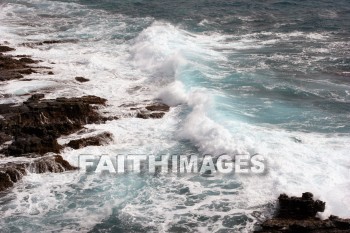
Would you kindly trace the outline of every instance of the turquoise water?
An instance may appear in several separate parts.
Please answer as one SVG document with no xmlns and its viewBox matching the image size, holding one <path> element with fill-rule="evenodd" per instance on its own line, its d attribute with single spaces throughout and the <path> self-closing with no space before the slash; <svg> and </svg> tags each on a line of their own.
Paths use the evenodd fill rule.
<svg viewBox="0 0 350 233">
<path fill-rule="evenodd" d="M 56 77 L 34 77 L 33 88 L 27 89 L 17 82 L 4 85 L 0 92 L 13 94 L 16 101 L 22 97 L 16 95 L 25 91 L 47 90 L 46 81 L 54 82 L 55 92 L 48 93 L 49 97 L 89 94 L 98 95 L 109 99 L 109 105 L 105 111 L 116 114 L 125 113 L 119 108 L 122 103 L 137 103 L 147 99 L 159 99 L 173 107 L 164 119 L 151 121 L 125 118 L 102 125 L 86 126 L 92 129 L 112 131 L 116 139 L 113 144 L 99 148 L 87 148 L 75 151 L 66 149 L 62 153 L 70 162 L 75 163 L 79 154 L 102 154 L 133 153 L 214 155 L 243 153 L 252 155 L 258 153 L 265 157 L 268 171 L 262 175 L 221 175 L 207 177 L 196 174 L 183 176 L 168 175 L 157 177 L 149 175 L 100 176 L 92 174 L 73 173 L 36 175 L 32 173 L 9 194 L 0 198 L 0 211 L 4 217 L 0 220 L 3 232 L 31 232 L 37 229 L 48 232 L 167 232 L 250 232 L 258 222 L 271 214 L 275 198 L 282 192 L 298 195 L 305 191 L 311 191 L 328 203 L 325 215 L 332 213 L 348 217 L 350 213 L 349 199 L 350 103 L 350 31 L 350 2 L 345 0 L 337 1 L 160 1 L 19 1 L 1 1 L 0 14 L 2 39 L 18 45 L 24 41 L 38 41 L 54 39 L 76 39 L 78 43 L 69 43 L 30 49 L 23 47 L 25 53 L 54 62 Z M 77 86 L 68 79 L 75 75 L 84 75 L 91 79 L 90 86 Z"/>
</svg>

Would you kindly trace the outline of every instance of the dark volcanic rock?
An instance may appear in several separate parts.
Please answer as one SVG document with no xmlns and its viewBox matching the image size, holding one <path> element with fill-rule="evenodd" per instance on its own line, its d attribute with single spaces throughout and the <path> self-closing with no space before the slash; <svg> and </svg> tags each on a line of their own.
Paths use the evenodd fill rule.
<svg viewBox="0 0 350 233">
<path fill-rule="evenodd" d="M 35 94 L 22 104 L 18 106 L 6 105 L 0 105 L 0 113 L 3 117 L 0 121 L 0 130 L 5 134 L 13 137 L 13 143 L 6 148 L 1 152 L 7 155 L 19 156 L 30 153 L 44 154 L 48 152 L 52 152 L 59 153 L 60 147 L 57 142 L 58 137 L 72 133 L 82 128 L 83 125 L 90 123 L 98 123 L 103 120 L 95 110 L 92 104 L 105 104 L 106 100 L 95 96 L 85 96 L 78 98 L 63 98 L 39 100 L 45 96 L 39 94 Z"/>
<path fill-rule="evenodd" d="M 82 77 L 75 77 L 75 80 L 79 82 L 86 82 L 91 81 L 89 79 Z"/>
<path fill-rule="evenodd" d="M 145 112 L 141 111 L 142 112 L 137 113 L 136 117 L 138 118 L 147 119 L 151 118 L 156 119 L 162 118 L 165 114 L 164 112 L 160 112 L 154 113 Z"/>
<path fill-rule="evenodd" d="M 82 148 L 88 146 L 99 146 L 104 145 L 111 141 L 112 141 L 112 134 L 108 132 L 103 132 L 103 133 L 93 136 L 79 139 L 70 141 L 67 145 L 68 146 L 74 149 L 77 149 Z"/>
<path fill-rule="evenodd" d="M 63 172 L 65 171 L 76 170 L 77 168 L 71 165 L 59 155 L 54 155 L 56 156 L 51 156 L 37 159 L 29 164 L 27 169 L 31 172 L 36 173 L 44 173 L 48 172 L 57 173 Z"/>
<path fill-rule="evenodd" d="M 15 49 L 7 46 L 0 45 L 0 53 L 12 51 L 16 50 Z"/>
<path fill-rule="evenodd" d="M 13 56 L 8 55 L 4 55 L 0 53 L 0 81 L 6 81 L 10 80 L 23 78 L 23 74 L 29 74 L 38 72 L 34 69 L 35 68 L 28 65 L 29 64 L 38 63 L 38 61 L 36 61 L 28 57 L 23 57 L 18 60 Z M 7 47 L 5 46 L 0 46 L 0 51 L 2 47 Z"/>
<path fill-rule="evenodd" d="M 9 135 L 2 132 L 0 132 L 0 145 L 8 141 L 12 140 L 12 137 Z"/>
<path fill-rule="evenodd" d="M 318 200 L 314 201 L 312 193 L 303 193 L 302 197 L 289 197 L 285 194 L 281 194 L 279 198 L 279 210 L 274 218 L 266 221 L 261 224 L 262 229 L 254 232 L 267 233 L 334 233 L 339 232 L 343 233 L 347 232 L 350 233 L 350 219 L 341 219 L 335 216 L 330 216 L 330 219 L 322 220 L 315 217 L 317 212 L 323 212 L 325 209 L 325 202 Z"/>
<path fill-rule="evenodd" d="M 152 111 L 157 111 L 168 112 L 170 108 L 168 105 L 161 103 L 156 103 L 145 107 L 147 110 Z"/>
<path fill-rule="evenodd" d="M 313 194 L 308 192 L 304 193 L 303 193 L 301 198 L 299 197 L 289 197 L 285 194 L 281 194 L 279 198 L 279 211 L 277 217 L 281 218 L 285 218 L 304 219 L 310 217 L 315 217 L 318 211 L 319 212 L 323 212 L 325 209 L 325 202 L 320 201 L 318 200 L 314 201 L 313 198 Z"/>
<path fill-rule="evenodd" d="M 25 167 L 24 165 L 12 164 L 10 165 L 6 164 L 5 166 L 1 167 L 0 168 L 0 191 L 3 191 L 11 187 L 18 181 L 26 174 Z"/>
<path fill-rule="evenodd" d="M 33 94 L 28 100 L 29 102 L 34 101 L 36 101 L 44 98 L 46 96 L 43 94 Z"/>
<path fill-rule="evenodd" d="M 130 110 L 138 110 L 137 114 L 136 115 L 137 118 L 147 119 L 151 118 L 156 119 L 162 118 L 165 114 L 166 111 L 167 113 L 170 109 L 171 108 L 167 105 L 162 103 L 153 103 L 153 104 L 146 106 L 144 110 L 137 108 L 130 108 Z"/>
<path fill-rule="evenodd" d="M 23 78 L 23 75 L 18 72 L 14 71 L 13 72 L 5 71 L 4 71 L 0 69 L 0 81 L 6 81 L 15 79 L 19 79 Z M 1 63 L 0 65 L 1 67 Z"/>
<path fill-rule="evenodd" d="M 26 175 L 28 171 L 35 173 L 39 173 L 52 172 L 56 173 L 73 170 L 76 170 L 77 168 L 71 165 L 59 155 L 51 156 L 36 159 L 31 160 L 33 161 L 27 162 L 29 161 L 21 162 L 11 162 L 3 164 L 0 164 L 0 192 L 5 190 L 13 186 L 17 182 L 22 179 L 23 176 Z"/>
<path fill-rule="evenodd" d="M 57 142 L 55 137 L 51 136 L 48 135 L 43 137 L 39 137 L 34 135 L 23 134 L 23 135 L 16 136 L 14 141 L 7 149 L 7 153 L 8 155 L 19 156 L 24 154 L 33 153 L 44 154 L 48 152 L 52 152 L 59 153 L 61 147 L 60 146 Z"/>
<path fill-rule="evenodd" d="M 24 57 L 19 59 L 20 62 L 29 64 L 32 63 L 37 63 L 40 61 L 36 61 L 32 59 L 27 57 Z"/>
</svg>

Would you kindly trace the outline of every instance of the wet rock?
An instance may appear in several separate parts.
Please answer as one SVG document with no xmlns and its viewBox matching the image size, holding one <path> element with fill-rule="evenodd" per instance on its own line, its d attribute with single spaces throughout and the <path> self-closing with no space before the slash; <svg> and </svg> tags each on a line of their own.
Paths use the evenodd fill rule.
<svg viewBox="0 0 350 233">
<path fill-rule="evenodd" d="M 138 113 L 137 113 L 136 117 L 139 118 L 143 119 L 147 119 L 151 118 L 156 119 L 162 118 L 165 114 L 164 112 L 151 113 L 147 112 L 140 112 Z"/>
<path fill-rule="evenodd" d="M 57 142 L 56 138 L 53 136 L 46 135 L 43 137 L 39 137 L 34 135 L 22 134 L 24 135 L 17 136 L 12 144 L 7 148 L 7 152 L 9 155 L 18 156 L 25 154 L 33 153 L 44 154 L 48 152 L 52 152 L 59 153 L 61 147 L 60 146 Z"/>
<path fill-rule="evenodd" d="M 0 144 L 2 144 L 13 139 L 12 138 L 11 136 L 6 134 L 2 132 L 0 132 Z"/>
<path fill-rule="evenodd" d="M 77 168 L 69 164 L 68 161 L 64 160 L 62 156 L 58 155 L 54 155 L 56 156 L 51 156 L 37 159 L 33 162 L 31 162 L 28 166 L 28 170 L 34 173 L 45 173 L 47 172 L 58 173 L 66 171 L 76 170 Z"/>
<path fill-rule="evenodd" d="M 350 233 L 350 219 L 341 219 L 335 216 L 331 216 L 329 219 L 323 220 L 316 217 L 317 212 L 323 212 L 325 209 L 325 202 L 318 200 L 313 200 L 313 193 L 306 192 L 300 197 L 289 197 L 285 194 L 281 194 L 278 200 L 279 202 L 279 209 L 275 217 L 266 221 L 261 224 L 261 229 L 254 232 L 266 233 L 270 232 L 281 233 L 330 233 L 340 232 L 344 233 L 346 232 Z"/>
<path fill-rule="evenodd" d="M 171 109 L 170 108 L 168 105 L 161 103 L 155 103 L 153 104 L 145 107 L 145 108 L 150 111 L 158 111 L 167 112 Z"/>
<path fill-rule="evenodd" d="M 39 62 L 27 57 L 22 57 L 24 58 L 20 58 L 19 61 L 25 63 L 29 64 L 33 63 L 37 63 Z"/>
<path fill-rule="evenodd" d="M 82 77 L 75 77 L 75 80 L 79 82 L 83 82 L 81 83 L 86 82 L 91 81 L 89 79 Z"/>
<path fill-rule="evenodd" d="M 41 173 L 52 172 L 57 173 L 67 171 L 76 170 L 77 168 L 71 165 L 59 155 L 50 156 L 36 159 L 34 159 L 31 161 L 15 162 L 11 162 L 3 164 L 0 164 L 0 192 L 5 190 L 13 186 L 17 182 L 22 179 L 23 176 L 27 174 L 27 171 L 34 173 Z"/>
<path fill-rule="evenodd" d="M 102 117 L 97 113 L 92 105 L 98 105 L 105 104 L 106 100 L 102 98 L 94 96 L 86 96 L 74 98 L 41 99 L 45 96 L 41 94 L 35 94 L 21 105 L 15 106 L 7 104 L 0 105 L 0 113 L 3 117 L 0 121 L 0 130 L 6 134 L 13 137 L 13 143 L 1 152 L 7 155 L 16 156 L 21 156 L 25 154 L 34 153 L 42 155 L 48 152 L 58 153 L 61 148 L 57 142 L 57 138 L 63 135 L 67 135 L 81 129 L 85 124 L 102 122 Z"/>
<path fill-rule="evenodd" d="M 72 140 L 66 145 L 74 149 L 77 149 L 82 148 L 88 146 L 99 146 L 104 145 L 113 140 L 112 134 L 108 132 L 104 132 L 102 133 L 94 136 L 78 139 L 76 140 Z"/>
<path fill-rule="evenodd" d="M 94 104 L 103 105 L 105 104 L 107 100 L 103 98 L 95 96 L 89 95 L 87 96 L 78 97 L 70 98 L 61 97 L 63 98 L 57 98 L 56 101 L 66 103 L 78 103 L 80 102 L 86 104 Z"/>
<path fill-rule="evenodd" d="M 6 46 L 0 45 L 0 53 L 9 52 L 9 51 L 13 51 L 16 49 Z"/>
<path fill-rule="evenodd" d="M 181 195 L 190 193 L 190 191 L 189 187 L 183 187 L 185 188 L 181 188 L 179 191 L 180 196 Z"/>
<path fill-rule="evenodd" d="M 36 46 L 49 45 L 56 44 L 69 43 L 73 43 L 77 42 L 77 40 L 71 39 L 68 39 L 64 40 L 48 40 L 37 42 L 27 42 L 22 44 L 22 46 L 24 46 L 32 48 Z"/>
<path fill-rule="evenodd" d="M 2 165 L 0 168 L 0 192 L 5 190 L 11 187 L 17 182 L 26 174 L 25 167 L 24 165 L 19 164 L 11 164 Z"/>
<path fill-rule="evenodd" d="M 30 67 L 26 65 L 35 61 L 29 58 L 23 58 L 22 58 L 18 60 L 13 57 L 14 56 L 6 55 L 2 55 L 1 53 L 0 58 L 0 69 L 3 70 L 19 70 L 23 69 L 30 68 Z M 30 59 L 31 62 L 27 62 L 29 61 L 26 59 Z"/>
<path fill-rule="evenodd" d="M 0 69 L 0 81 L 6 81 L 10 80 L 19 79 L 23 78 L 23 75 L 19 73 L 14 71 L 15 72 L 4 71 Z M 1 67 L 1 63 L 0 65 Z"/>
<path fill-rule="evenodd" d="M 20 69 L 14 70 L 17 72 L 21 74 L 25 74 L 28 75 L 33 73 L 37 73 L 37 71 L 33 70 L 35 69 L 29 68 L 27 69 Z"/>
<path fill-rule="evenodd" d="M 121 118 L 118 116 L 105 116 L 101 118 L 103 119 L 102 120 L 103 122 L 117 120 Z"/>
<path fill-rule="evenodd" d="M 43 94 L 34 94 L 27 100 L 31 102 L 32 101 L 37 101 L 44 98 L 46 96 Z"/>
<path fill-rule="evenodd" d="M 27 57 L 23 57 L 18 60 L 13 56 L 8 55 L 4 55 L 0 53 L 0 81 L 6 81 L 15 79 L 19 79 L 23 78 L 23 75 L 31 74 L 37 72 L 34 67 L 29 66 L 29 64 L 37 63 L 39 62 Z"/>
<path fill-rule="evenodd" d="M 145 119 L 154 118 L 152 119 L 157 119 L 162 118 L 165 114 L 166 111 L 167 113 L 170 109 L 171 108 L 167 105 L 162 103 L 154 103 L 145 107 L 145 109 L 136 108 L 132 108 L 129 110 L 138 110 L 138 111 L 136 115 L 137 118 Z"/>
<path fill-rule="evenodd" d="M 285 194 L 281 194 L 279 198 L 279 206 L 280 204 L 279 211 L 277 217 L 284 218 L 306 219 L 306 218 L 310 217 L 314 217 L 317 213 L 318 212 L 323 212 L 325 209 L 325 202 L 323 202 L 319 200 L 314 201 L 313 198 L 313 194 L 308 192 L 304 193 L 303 193 L 301 198 L 299 197 L 289 197 Z"/>
</svg>

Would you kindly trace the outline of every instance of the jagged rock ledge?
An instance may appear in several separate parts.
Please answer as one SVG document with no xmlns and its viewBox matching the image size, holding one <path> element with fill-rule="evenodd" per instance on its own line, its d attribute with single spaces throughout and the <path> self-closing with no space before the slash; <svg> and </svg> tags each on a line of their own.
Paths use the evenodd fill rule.
<svg viewBox="0 0 350 233">
<path fill-rule="evenodd" d="M 162 118 L 165 114 L 167 112 L 170 110 L 170 107 L 167 105 L 163 103 L 156 102 L 149 105 L 148 105 L 142 109 L 135 109 L 131 108 L 130 110 L 136 110 L 138 111 L 136 115 L 137 118 L 145 119 L 154 118 L 152 119 L 157 119 Z"/>
<path fill-rule="evenodd" d="M 3 117 L 0 120 L 0 129 L 3 133 L 2 138 L 11 138 L 12 142 L 8 146 L 3 148 L 0 152 L 8 156 L 22 156 L 30 153 L 43 154 L 50 152 L 59 153 L 61 147 L 57 142 L 57 138 L 63 135 L 68 135 L 81 129 L 85 124 L 94 123 L 98 123 L 102 121 L 102 117 L 95 111 L 93 105 L 101 105 L 105 104 L 106 100 L 95 96 L 85 96 L 78 98 L 62 98 L 41 100 L 44 96 L 41 94 L 32 96 L 21 105 L 16 106 L 5 104 L 0 105 L 0 113 Z"/>
<path fill-rule="evenodd" d="M 96 110 L 100 106 L 105 104 L 107 100 L 96 96 L 85 96 L 73 98 L 68 98 L 46 99 L 44 94 L 34 94 L 21 104 L 0 104 L 0 155 L 20 157 L 32 157 L 44 156 L 47 152 L 59 153 L 63 146 L 67 146 L 76 149 L 88 146 L 101 146 L 113 140 L 112 133 L 106 132 L 97 135 L 73 140 L 62 146 L 56 140 L 63 135 L 69 135 L 82 129 L 85 124 L 102 123 L 106 121 L 119 119 L 119 116 L 101 116 Z M 51 157 L 42 157 L 38 159 L 30 159 L 31 162 L 13 162 L 4 164 L 0 164 L 0 192 L 11 187 L 29 171 L 38 173 L 49 172 L 58 172 L 77 169 L 72 166 L 60 156 L 58 155 Z M 6 45 L 0 45 L 0 82 L 5 82 L 17 79 L 22 80 L 30 81 L 30 79 L 23 79 L 25 75 L 42 72 L 41 69 L 51 69 L 34 65 L 42 61 L 34 60 L 29 56 L 25 55 L 10 55 L 5 53 L 17 50 Z M 163 117 L 165 113 L 169 111 L 169 106 L 156 102 L 140 108 L 130 109 L 133 113 L 129 116 L 146 119 Z M 22 46 L 32 47 L 62 43 L 76 42 L 72 40 L 53 40 L 49 41 L 23 43 Z M 82 83 L 90 80 L 82 77 L 76 77 L 75 80 Z M 54 75 L 53 71 L 44 71 L 49 75 Z"/>
<path fill-rule="evenodd" d="M 67 145 L 68 146 L 74 149 L 78 149 L 89 146 L 100 146 L 105 145 L 109 142 L 113 140 L 113 137 L 111 133 L 107 132 L 104 132 L 93 136 L 80 138 L 80 139 L 71 140 Z"/>
<path fill-rule="evenodd" d="M 261 229 L 254 232 L 258 233 L 350 233 L 350 219 L 342 219 L 336 216 L 330 216 L 327 220 L 322 220 L 316 217 L 317 212 L 323 212 L 325 209 L 325 202 L 318 200 L 313 200 L 313 194 L 308 192 L 302 194 L 302 197 L 289 197 L 285 194 L 281 194 L 278 200 L 279 204 L 279 209 L 275 217 L 266 221 L 261 224 Z"/>
<path fill-rule="evenodd" d="M 15 162 L 9 162 L 4 164 L 0 164 L 0 192 L 14 186 L 13 185 L 17 182 L 22 179 L 23 176 L 27 174 L 27 172 L 38 173 L 42 173 L 49 172 L 58 173 L 66 171 L 76 170 L 77 168 L 71 165 L 59 155 L 55 155 L 53 156 L 48 156 L 35 159 L 31 161 Z"/>
</svg>

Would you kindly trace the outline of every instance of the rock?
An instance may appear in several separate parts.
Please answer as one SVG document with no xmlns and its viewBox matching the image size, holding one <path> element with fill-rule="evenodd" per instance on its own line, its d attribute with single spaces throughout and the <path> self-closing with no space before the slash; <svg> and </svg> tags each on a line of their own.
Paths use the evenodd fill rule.
<svg viewBox="0 0 350 233">
<path fill-rule="evenodd" d="M 7 46 L 0 45 L 0 53 L 12 51 L 16 50 L 15 49 Z"/>
<path fill-rule="evenodd" d="M 0 132 L 0 144 L 2 144 L 13 139 L 12 138 L 11 136 L 6 134 L 2 132 Z"/>
<path fill-rule="evenodd" d="M 5 134 L 14 138 L 12 144 L 0 151 L 6 155 L 15 156 L 22 156 L 25 154 L 33 153 L 42 155 L 48 152 L 58 153 L 61 148 L 57 142 L 57 138 L 63 135 L 67 135 L 81 129 L 85 124 L 92 123 L 98 123 L 103 121 L 102 117 L 96 112 L 92 104 L 105 104 L 106 100 L 102 98 L 94 96 L 86 96 L 73 98 L 41 99 L 45 96 L 41 94 L 34 94 L 20 106 L 14 106 L 7 104 L 0 105 L 0 113 L 3 117 L 0 121 L 0 130 Z"/>
<path fill-rule="evenodd" d="M 23 176 L 27 174 L 27 170 L 33 173 L 41 173 L 52 172 L 57 173 L 67 171 L 76 170 L 77 168 L 71 165 L 59 155 L 53 155 L 55 156 L 50 156 L 37 159 L 33 159 L 32 161 L 16 162 L 11 162 L 3 164 L 0 164 L 0 192 L 5 190 L 13 186 L 17 182 L 22 179 Z"/>
<path fill-rule="evenodd" d="M 21 74 L 25 74 L 28 75 L 33 73 L 37 73 L 37 71 L 33 70 L 35 69 L 29 68 L 27 69 L 20 69 L 16 70 L 17 72 Z"/>
<path fill-rule="evenodd" d="M 155 103 L 153 104 L 145 107 L 145 108 L 150 111 L 157 111 L 168 112 L 170 108 L 168 105 L 161 103 Z"/>
<path fill-rule="evenodd" d="M 302 197 L 289 197 L 285 194 L 281 194 L 279 198 L 279 209 L 275 217 L 262 223 L 261 225 L 261 229 L 254 232 L 266 233 L 270 232 L 279 233 L 333 233 L 340 232 L 344 233 L 346 232 L 350 233 L 350 219 L 341 219 L 335 216 L 330 216 L 330 219 L 322 220 L 316 217 L 317 212 L 323 212 L 325 209 L 325 202 L 318 200 L 314 201 L 312 193 L 307 192 L 302 194 Z"/>
<path fill-rule="evenodd" d="M 74 149 L 77 149 L 82 148 L 88 146 L 99 146 L 104 145 L 113 140 L 112 135 L 112 134 L 108 132 L 104 132 L 95 136 L 88 137 L 75 140 L 72 140 L 66 145 Z"/>
<path fill-rule="evenodd" d="M 107 100 L 103 98 L 95 96 L 89 95 L 88 96 L 84 96 L 75 98 L 69 98 L 69 99 L 64 97 L 55 99 L 60 102 L 72 102 L 70 103 L 77 102 L 75 103 L 81 102 L 87 104 L 96 104 L 103 105 L 105 104 Z"/>
<path fill-rule="evenodd" d="M 51 71 L 50 71 L 46 74 L 50 75 L 54 75 L 55 74 Z"/>
<path fill-rule="evenodd" d="M 91 81 L 89 79 L 82 77 L 75 77 L 75 80 L 79 82 L 86 82 Z"/>
<path fill-rule="evenodd" d="M 329 218 L 334 224 L 337 228 L 347 230 L 345 229 L 350 229 L 350 219 L 342 219 L 336 216 L 331 215 Z"/>
<path fill-rule="evenodd" d="M 190 191 L 189 187 L 183 187 L 185 188 L 181 188 L 179 191 L 180 196 L 181 195 L 190 193 Z"/>
<path fill-rule="evenodd" d="M 15 72 L 4 71 L 0 69 L 0 81 L 6 81 L 10 80 L 19 79 L 23 78 L 23 75 L 18 72 L 13 71 Z M 1 67 L 1 63 L 0 65 Z"/>
<path fill-rule="evenodd" d="M 167 113 L 170 109 L 171 108 L 167 105 L 162 103 L 154 103 L 145 107 L 145 109 L 136 108 L 134 107 L 129 109 L 132 110 L 136 110 L 138 111 L 136 115 L 137 118 L 145 119 L 154 118 L 152 119 L 157 119 L 162 118 L 165 114 L 166 111 Z"/>
<path fill-rule="evenodd" d="M 19 61 L 25 63 L 29 64 L 33 63 L 37 63 L 39 62 L 27 57 L 22 57 L 24 58 L 19 59 Z"/>
<path fill-rule="evenodd" d="M 59 152 L 61 148 L 56 139 L 54 136 L 45 135 L 44 137 L 39 137 L 34 135 L 22 134 L 24 135 L 17 136 L 14 141 L 7 149 L 7 154 L 15 156 L 20 156 L 26 154 L 33 153 L 37 153 L 42 155 L 48 152 L 50 152 L 59 153 Z"/>
<path fill-rule="evenodd" d="M 37 63 L 39 62 L 27 57 L 23 57 L 18 60 L 13 57 L 15 56 L 5 55 L 4 55 L 0 53 L 0 81 L 6 81 L 15 79 L 19 79 L 23 78 L 23 75 L 35 73 L 37 73 L 37 71 L 33 68 L 35 67 L 28 66 L 28 64 Z"/>
<path fill-rule="evenodd" d="M 14 164 L 13 166 L 6 166 L 6 165 L 0 168 L 0 192 L 5 190 L 11 187 L 18 181 L 26 174 L 25 168 L 26 167 L 22 165 L 18 165 Z"/>
<path fill-rule="evenodd" d="M 147 119 L 151 118 L 156 119 L 162 118 L 165 114 L 164 112 L 155 113 L 143 112 L 139 112 L 138 114 L 137 112 L 136 118 Z"/>
<path fill-rule="evenodd" d="M 34 101 L 36 101 L 44 98 L 46 96 L 43 94 L 33 94 L 28 100 L 29 102 Z"/>
<path fill-rule="evenodd" d="M 77 42 L 77 40 L 71 39 L 67 39 L 63 40 L 47 40 L 39 42 L 27 42 L 20 45 L 32 48 L 36 46 L 49 45 L 55 44 L 68 43 L 73 43 Z"/>
<path fill-rule="evenodd" d="M 59 155 L 54 155 L 56 156 L 51 156 L 37 159 L 33 162 L 31 162 L 28 166 L 28 170 L 34 173 L 45 173 L 47 172 L 58 173 L 66 171 L 76 170 L 77 168 L 71 165 Z"/>
<path fill-rule="evenodd" d="M 277 217 L 284 218 L 288 218 L 305 219 L 309 217 L 313 217 L 315 216 L 317 212 L 323 212 L 325 209 L 325 202 L 319 201 L 320 200 L 315 201 L 311 198 L 313 198 L 313 194 L 308 192 L 307 193 L 303 193 L 301 198 L 297 197 L 289 197 L 285 194 L 281 194 L 279 198 L 279 206 L 280 204 L 279 211 Z"/>
</svg>

